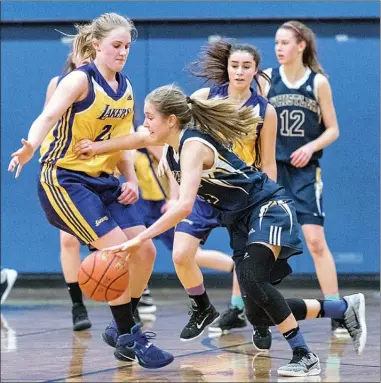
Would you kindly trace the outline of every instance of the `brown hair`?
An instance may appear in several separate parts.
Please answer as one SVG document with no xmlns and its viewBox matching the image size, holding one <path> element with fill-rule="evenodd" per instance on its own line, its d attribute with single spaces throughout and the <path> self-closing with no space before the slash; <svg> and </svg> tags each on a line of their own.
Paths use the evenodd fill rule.
<svg viewBox="0 0 381 383">
<path fill-rule="evenodd" d="M 73 56 L 73 52 L 70 52 L 68 55 L 64 65 L 64 69 L 63 73 L 66 74 L 67 74 L 71 72 L 76 69 L 75 65 L 72 58 Z"/>
<path fill-rule="evenodd" d="M 312 30 L 304 24 L 298 21 L 291 20 L 281 25 L 279 29 L 287 29 L 292 31 L 295 38 L 298 43 L 302 41 L 306 42 L 306 47 L 303 52 L 302 60 L 304 65 L 308 66 L 312 71 L 326 75 L 323 69 L 318 60 L 317 56 L 316 37 Z"/>
<path fill-rule="evenodd" d="M 92 21 L 91 23 L 82 25 L 75 25 L 78 33 L 74 46 L 74 52 L 81 57 L 95 59 L 95 50 L 92 43 L 93 38 L 100 40 L 104 39 L 112 30 L 121 27 L 125 27 L 131 34 L 132 41 L 136 40 L 137 36 L 137 31 L 132 20 L 128 18 L 115 13 L 105 13 Z"/>
<path fill-rule="evenodd" d="M 226 98 L 222 99 L 216 99 L 202 100 L 186 97 L 180 88 L 173 84 L 160 87 L 148 94 L 145 101 L 154 104 L 159 113 L 165 116 L 176 115 L 181 129 L 184 129 L 191 121 L 194 125 L 193 128 L 211 136 L 217 141 L 225 145 L 229 146 L 237 142 L 255 137 L 256 127 L 258 123 L 262 122 L 262 119 L 254 116 L 252 107 L 247 107 L 241 108 L 237 105 Z"/>
<path fill-rule="evenodd" d="M 242 51 L 251 54 L 256 65 L 257 73 L 254 77 L 254 79 L 260 91 L 261 89 L 258 78 L 260 76 L 270 83 L 271 81 L 268 75 L 263 72 L 260 68 L 261 58 L 259 51 L 253 46 L 249 44 L 241 44 L 232 39 L 217 38 L 201 48 L 201 52 L 198 60 L 191 63 L 188 68 L 190 73 L 198 77 L 213 81 L 217 84 L 223 84 L 229 81 L 228 70 L 228 61 L 230 56 L 237 51 Z"/>
</svg>

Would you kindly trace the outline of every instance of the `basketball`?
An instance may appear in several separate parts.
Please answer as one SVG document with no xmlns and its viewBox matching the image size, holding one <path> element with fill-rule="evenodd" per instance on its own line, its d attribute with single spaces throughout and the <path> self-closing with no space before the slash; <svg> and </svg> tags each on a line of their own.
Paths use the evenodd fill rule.
<svg viewBox="0 0 381 383">
<path fill-rule="evenodd" d="M 105 302 L 114 300 L 120 297 L 127 288 L 129 281 L 129 275 L 128 262 L 123 258 L 114 254 L 110 255 L 102 251 L 95 251 L 85 258 L 81 264 L 78 276 L 78 282 L 83 293 L 89 298 L 96 301 Z"/>
</svg>

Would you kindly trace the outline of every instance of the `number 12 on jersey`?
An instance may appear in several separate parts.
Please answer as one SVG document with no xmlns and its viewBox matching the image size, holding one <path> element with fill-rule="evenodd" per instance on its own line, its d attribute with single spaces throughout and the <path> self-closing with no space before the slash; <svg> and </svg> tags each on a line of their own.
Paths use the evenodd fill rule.
<svg viewBox="0 0 381 383">
<path fill-rule="evenodd" d="M 300 110 L 294 110 L 290 111 L 288 110 L 284 110 L 280 113 L 281 127 L 281 135 L 285 136 L 304 137 L 304 130 L 302 127 L 305 121 L 305 113 Z"/>
</svg>

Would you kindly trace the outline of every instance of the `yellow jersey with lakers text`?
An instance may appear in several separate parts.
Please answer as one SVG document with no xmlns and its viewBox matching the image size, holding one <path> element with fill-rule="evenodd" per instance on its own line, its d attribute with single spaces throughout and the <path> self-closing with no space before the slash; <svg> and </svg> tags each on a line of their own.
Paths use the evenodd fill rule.
<svg viewBox="0 0 381 383">
<path fill-rule="evenodd" d="M 99 155 L 87 160 L 81 160 L 76 157 L 73 150 L 75 144 L 82 139 L 89 139 L 93 141 L 99 141 L 127 135 L 130 133 L 133 118 L 134 98 L 131 83 L 122 73 L 117 73 L 116 78 L 119 84 L 116 93 L 110 86 L 99 71 L 93 62 L 77 69 L 87 74 L 89 91 L 85 99 L 75 103 L 69 108 L 43 141 L 40 152 L 40 162 L 75 171 L 84 172 L 91 176 L 96 177 L 103 173 L 112 174 L 115 170 L 116 166 L 120 159 L 121 152 Z"/>
<path fill-rule="evenodd" d="M 240 157 L 245 163 L 251 166 L 257 165 L 257 167 L 260 167 L 260 164 L 255 164 L 257 155 L 256 151 L 259 150 L 259 143 L 256 142 L 259 137 L 261 128 L 263 127 L 263 123 L 257 124 L 256 140 L 251 139 L 246 141 L 241 144 L 236 144 L 233 148 L 234 153 Z M 242 107 L 252 106 L 254 113 L 256 117 L 261 117 L 264 121 L 268 101 L 264 98 L 260 96 L 251 88 L 251 95 Z M 218 97 L 223 98 L 228 97 L 228 89 L 229 83 L 221 85 L 216 85 L 211 87 L 208 98 L 213 98 Z"/>
</svg>

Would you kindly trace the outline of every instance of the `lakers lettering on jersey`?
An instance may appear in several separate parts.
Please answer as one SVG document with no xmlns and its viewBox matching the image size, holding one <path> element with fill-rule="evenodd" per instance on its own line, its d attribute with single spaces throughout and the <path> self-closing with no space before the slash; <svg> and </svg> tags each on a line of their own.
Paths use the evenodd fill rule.
<svg viewBox="0 0 381 383">
<path fill-rule="evenodd" d="M 256 141 L 251 139 L 252 140 L 248 140 L 241 144 L 236 144 L 233 148 L 234 153 L 238 155 L 245 163 L 251 166 L 254 165 L 256 158 L 256 150 L 255 146 Z M 251 96 L 246 102 L 243 106 L 244 107 L 252 106 L 254 115 L 261 117 L 264 121 L 268 101 L 264 98 L 260 96 L 250 87 L 251 92 Z M 208 98 L 221 97 L 228 97 L 228 89 L 229 83 L 222 85 L 217 85 L 210 88 L 210 92 Z M 263 126 L 263 122 L 257 125 L 256 140 L 259 139 L 260 131 Z"/>
<path fill-rule="evenodd" d="M 73 151 L 74 145 L 79 141 L 86 138 L 97 141 L 128 135 L 131 127 L 133 118 L 134 98 L 131 83 L 123 74 L 118 73 L 117 78 L 119 85 L 116 92 L 112 89 L 92 62 L 87 65 L 77 69 L 87 74 L 89 91 L 85 99 L 75 103 L 70 107 L 47 136 L 42 144 L 40 152 L 40 162 L 71 170 L 84 172 L 91 176 L 96 177 L 102 173 L 113 174 L 120 157 L 120 152 L 96 156 L 88 160 L 78 160 Z"/>
<path fill-rule="evenodd" d="M 290 156 L 295 150 L 319 137 L 325 130 L 318 101 L 317 91 L 319 79 L 322 75 L 314 72 L 307 68 L 303 77 L 296 84 L 291 84 L 286 78 L 283 67 L 269 69 L 265 71 L 271 78 L 271 84 L 267 91 L 267 97 L 269 101 L 274 107 L 277 113 L 278 121 L 276 156 L 277 161 L 289 163 L 291 162 Z M 322 150 L 313 154 L 311 160 L 318 160 L 322 155 Z"/>
</svg>

